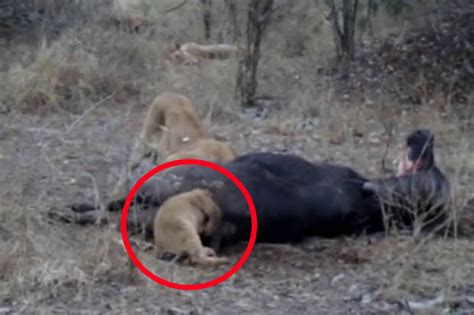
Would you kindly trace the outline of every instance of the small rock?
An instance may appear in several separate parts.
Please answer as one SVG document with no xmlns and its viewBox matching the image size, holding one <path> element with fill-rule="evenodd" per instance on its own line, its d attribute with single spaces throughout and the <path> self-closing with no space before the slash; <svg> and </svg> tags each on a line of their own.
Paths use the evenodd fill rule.
<svg viewBox="0 0 474 315">
<path fill-rule="evenodd" d="M 360 138 L 364 137 L 364 133 L 362 131 L 355 129 L 353 129 L 353 137 Z"/>
<path fill-rule="evenodd" d="M 358 285 L 356 284 L 354 284 L 350 286 L 349 291 L 349 292 L 353 292 L 352 293 L 357 291 L 358 289 Z"/>
<path fill-rule="evenodd" d="M 368 141 L 370 144 L 374 144 L 377 145 L 382 143 L 380 142 L 382 142 L 380 138 L 372 137 L 368 139 Z"/>
<path fill-rule="evenodd" d="M 373 297 L 372 294 L 368 293 L 364 293 L 361 298 L 361 304 L 368 304 L 373 301 Z"/>
<path fill-rule="evenodd" d="M 337 275 L 331 280 L 331 286 L 334 286 L 338 281 L 343 279 L 344 278 L 344 274 L 341 273 Z"/>
<path fill-rule="evenodd" d="M 466 297 L 466 301 L 469 303 L 474 305 L 474 296 L 468 296 L 470 297 Z"/>
<path fill-rule="evenodd" d="M 413 302 L 407 301 L 406 304 L 410 310 L 415 311 L 421 310 L 432 309 L 438 306 L 443 303 L 444 303 L 445 299 L 444 295 L 442 294 L 433 299 L 422 302 Z"/>
</svg>

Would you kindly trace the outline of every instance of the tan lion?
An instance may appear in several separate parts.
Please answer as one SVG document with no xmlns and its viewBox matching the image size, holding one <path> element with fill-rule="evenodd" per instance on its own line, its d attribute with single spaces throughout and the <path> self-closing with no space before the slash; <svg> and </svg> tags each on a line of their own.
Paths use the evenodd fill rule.
<svg viewBox="0 0 474 315">
<path fill-rule="evenodd" d="M 191 191 L 176 195 L 167 200 L 160 208 L 156 215 L 154 222 L 154 235 L 156 250 L 158 254 L 170 253 L 182 257 L 184 256 L 188 258 L 190 263 L 201 265 L 219 265 L 227 262 L 227 258 L 217 257 L 213 249 L 203 246 L 200 236 L 210 236 L 216 231 L 222 220 L 222 214 L 220 210 L 213 200 L 211 194 L 208 190 L 200 189 L 196 189 Z"/>
<path fill-rule="evenodd" d="M 168 92 L 164 92 L 155 98 L 150 106 L 145 118 L 139 137 L 136 141 L 130 158 L 125 169 L 121 174 L 112 196 L 118 196 L 122 191 L 131 174 L 140 164 L 144 158 L 151 157 L 155 165 L 158 163 L 159 158 L 163 159 L 167 156 L 182 151 L 189 150 L 196 141 L 200 139 L 205 139 L 209 136 L 202 124 L 194 106 L 188 98 L 182 95 Z"/>
<path fill-rule="evenodd" d="M 201 60 L 210 59 L 228 59 L 237 58 L 241 55 L 241 51 L 237 46 L 229 44 L 224 44 L 202 45 L 192 42 L 182 44 L 176 43 L 173 48 L 169 49 L 168 55 L 168 59 L 174 63 L 193 64 L 198 64 Z"/>
<path fill-rule="evenodd" d="M 187 150 L 182 151 L 169 155 L 166 159 L 166 161 L 170 161 L 180 159 L 199 159 L 214 162 L 219 162 L 226 163 L 232 161 L 236 156 L 235 152 L 229 144 L 227 143 L 212 139 L 200 139 Z"/>
<path fill-rule="evenodd" d="M 121 174 L 112 195 L 113 199 L 123 195 L 125 187 L 128 186 L 131 173 L 139 166 L 143 159 L 150 157 L 155 165 L 160 161 L 168 161 L 186 158 L 195 158 L 220 163 L 228 162 L 234 159 L 236 155 L 229 144 L 212 139 L 202 124 L 194 106 L 188 98 L 182 95 L 165 92 L 155 98 L 149 109 L 139 136 L 135 144 L 130 158 L 125 168 Z"/>
</svg>

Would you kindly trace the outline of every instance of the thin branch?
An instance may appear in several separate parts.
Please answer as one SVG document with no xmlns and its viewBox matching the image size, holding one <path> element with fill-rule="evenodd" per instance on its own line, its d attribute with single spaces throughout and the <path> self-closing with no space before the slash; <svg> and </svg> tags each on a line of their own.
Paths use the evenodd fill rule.
<svg viewBox="0 0 474 315">
<path fill-rule="evenodd" d="M 115 95 L 115 92 L 114 92 L 91 106 L 85 111 L 75 120 L 73 122 L 69 127 L 67 127 L 64 133 L 66 136 L 79 122 L 80 124 L 81 120 L 96 108 L 103 103 L 111 98 Z"/>
<path fill-rule="evenodd" d="M 90 172 L 86 172 L 85 174 L 91 181 L 94 189 L 95 201 L 95 208 L 101 210 L 99 211 L 104 211 L 105 208 L 101 200 L 101 199 L 98 187 L 97 182 L 95 178 Z"/>
<path fill-rule="evenodd" d="M 162 12 L 165 14 L 167 14 L 174 11 L 179 9 L 184 6 L 187 2 L 187 0 L 183 0 L 181 3 L 176 6 L 171 8 L 164 11 Z"/>
<path fill-rule="evenodd" d="M 335 6 L 334 0 L 333 1 L 329 0 L 327 0 L 326 3 L 330 10 L 330 12 L 326 19 L 329 20 L 332 25 L 333 31 L 333 33 L 336 39 L 335 41 L 337 52 L 337 54 L 340 54 L 342 50 L 341 44 L 342 40 L 342 33 L 338 20 L 338 13 Z"/>
<path fill-rule="evenodd" d="M 391 146 L 393 133 L 391 129 L 388 131 L 389 136 L 387 140 L 381 162 L 381 168 L 383 173 L 384 173 L 390 170 L 386 167 L 386 161 L 390 147 Z"/>
</svg>

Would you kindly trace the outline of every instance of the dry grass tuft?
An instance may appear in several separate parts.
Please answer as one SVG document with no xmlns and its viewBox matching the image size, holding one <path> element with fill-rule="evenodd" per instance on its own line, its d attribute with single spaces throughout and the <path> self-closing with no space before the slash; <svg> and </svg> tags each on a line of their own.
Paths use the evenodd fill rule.
<svg viewBox="0 0 474 315">
<path fill-rule="evenodd" d="M 416 242 L 411 238 L 399 237 L 395 238 L 389 238 L 375 245 L 372 250 L 375 264 L 385 269 L 387 277 L 384 282 L 384 286 L 380 289 L 378 299 L 395 301 L 412 300 L 419 296 L 430 297 L 438 296 L 441 292 L 448 297 L 447 301 L 455 302 L 463 299 L 465 292 L 471 289 L 472 283 L 466 281 L 474 273 L 473 254 L 473 247 L 472 242 L 468 240 L 434 239 Z"/>
<path fill-rule="evenodd" d="M 88 240 L 88 232 L 80 229 L 66 231 L 63 226 L 56 226 L 49 223 L 36 211 L 19 207 L 11 204 L 0 205 L 1 227 L 0 265 L 3 271 L 0 287 L 0 300 L 10 302 L 23 300 L 26 308 L 43 299 L 57 298 L 66 292 L 75 296 L 85 295 L 91 287 L 104 281 L 128 281 L 128 260 L 118 240 L 118 236 L 115 231 L 104 230 Z M 76 248 L 83 248 L 79 252 Z"/>
</svg>

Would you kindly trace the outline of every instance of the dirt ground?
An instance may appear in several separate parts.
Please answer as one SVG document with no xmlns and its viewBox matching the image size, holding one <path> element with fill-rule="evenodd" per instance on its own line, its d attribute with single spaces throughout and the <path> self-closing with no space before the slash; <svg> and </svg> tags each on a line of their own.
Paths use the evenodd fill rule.
<svg viewBox="0 0 474 315">
<path fill-rule="evenodd" d="M 281 245 L 257 245 L 248 261 L 239 273 L 218 286 L 198 292 L 183 292 L 162 287 L 148 279 L 131 266 L 119 238 L 119 233 L 112 228 L 84 227 L 66 224 L 49 219 L 46 214 L 51 208 L 67 210 L 66 205 L 80 201 L 93 202 L 97 191 L 101 200 L 108 192 L 108 187 L 116 180 L 119 166 L 125 159 L 132 143 L 130 135 L 136 133 L 144 112 L 140 110 L 130 115 L 119 108 L 112 109 L 104 102 L 104 107 L 93 110 L 86 115 L 69 117 L 54 115 L 41 118 L 26 114 L 1 115 L 1 163 L 2 221 L 0 232 L 3 244 L 1 260 L 2 272 L 7 284 L 2 285 L 1 313 L 93 313 L 220 314 L 263 313 L 340 314 L 381 314 L 408 313 L 411 308 L 407 303 L 429 301 L 443 296 L 443 302 L 434 310 L 451 314 L 469 314 L 474 311 L 474 246 L 472 240 L 423 236 L 419 238 L 401 235 L 332 239 L 311 238 L 299 246 Z M 258 119 L 249 114 L 242 117 L 246 124 L 237 122 L 225 127 L 214 125 L 214 133 L 233 142 L 241 152 L 266 150 L 297 153 L 311 159 L 329 159 L 356 166 L 358 161 L 367 161 L 358 168 L 367 173 L 377 172 L 364 165 L 377 165 L 381 149 L 377 141 L 359 137 L 357 146 L 331 145 L 329 151 L 321 152 L 322 140 L 316 118 L 303 128 L 300 121 L 287 124 L 288 136 L 272 129 L 272 120 Z M 159 261 L 142 252 L 140 256 L 146 266 L 176 282 L 195 283 L 222 274 L 229 266 L 208 270 Z M 241 256 L 245 243 L 223 252 L 234 260 Z M 377 138 L 381 131 L 374 129 L 372 137 Z M 473 168 L 465 168 L 466 172 L 472 174 Z"/>
<path fill-rule="evenodd" d="M 202 39 L 198 1 L 191 2 L 171 14 L 162 13 L 175 5 L 175 0 L 145 1 L 148 6 L 140 7 L 154 23 L 151 29 L 139 34 L 123 31 L 110 23 L 111 9 L 104 3 L 86 1 L 82 27 L 65 29 L 51 42 L 32 45 L 10 42 L 8 49 L 0 49 L 0 314 L 327 314 L 474 314 L 474 208 L 462 211 L 473 197 L 474 161 L 473 97 L 458 106 L 442 96 L 431 94 L 419 104 L 402 104 L 382 89 L 339 89 L 339 79 L 322 74 L 333 51 L 332 38 L 321 13 L 325 5 L 315 6 L 314 1 L 287 2 L 291 9 L 278 11 L 264 43 L 259 73 L 259 93 L 262 97 L 263 110 L 243 109 L 233 99 L 237 61 L 207 61 L 196 67 L 166 67 L 161 54 L 172 40 L 197 41 Z M 295 246 L 257 244 L 243 268 L 228 280 L 212 288 L 200 291 L 179 291 L 160 286 L 146 277 L 132 265 L 125 251 L 118 231 L 112 227 L 67 224 L 49 216 L 50 210 L 67 212 L 70 204 L 79 202 L 104 203 L 129 155 L 149 103 L 157 94 L 167 90 L 189 96 L 215 137 L 230 141 L 239 154 L 264 151 L 293 153 L 315 161 L 331 161 L 351 166 L 369 177 L 387 176 L 392 173 L 406 134 L 415 128 L 430 127 L 435 133 L 437 162 L 451 181 L 455 197 L 453 215 L 462 216 L 471 210 L 472 228 L 470 236 L 449 237 L 395 233 L 333 239 L 311 238 Z M 223 274 L 231 265 L 208 269 L 164 262 L 137 248 L 136 254 L 149 269 L 171 281 L 182 283 L 198 283 Z M 383 36 L 400 26 L 382 15 L 374 26 Z M 222 254 L 236 262 L 244 250 L 245 243 L 224 250 Z M 245 5 L 239 8 L 239 23 L 244 27 Z M 226 15 L 217 13 L 216 25 L 225 25 Z M 426 84 L 421 76 L 412 85 L 417 88 Z M 116 1 L 123 5 L 134 1 Z M 422 16 L 413 11 L 411 17 Z"/>
</svg>

